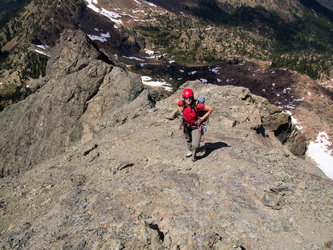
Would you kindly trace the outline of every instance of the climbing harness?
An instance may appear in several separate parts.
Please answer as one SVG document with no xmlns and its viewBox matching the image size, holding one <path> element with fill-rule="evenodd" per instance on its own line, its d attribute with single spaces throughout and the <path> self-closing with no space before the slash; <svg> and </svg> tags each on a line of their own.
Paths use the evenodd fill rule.
<svg viewBox="0 0 333 250">
<path fill-rule="evenodd" d="M 198 129 L 198 132 L 202 134 L 202 137 L 201 142 L 204 142 L 205 140 L 205 132 L 207 131 L 206 124 L 203 123 L 199 125 L 199 128 L 196 123 L 197 122 L 190 122 L 186 121 L 184 117 L 182 116 L 180 120 L 179 132 L 180 131 L 184 128 L 182 127 L 189 129 Z"/>
</svg>

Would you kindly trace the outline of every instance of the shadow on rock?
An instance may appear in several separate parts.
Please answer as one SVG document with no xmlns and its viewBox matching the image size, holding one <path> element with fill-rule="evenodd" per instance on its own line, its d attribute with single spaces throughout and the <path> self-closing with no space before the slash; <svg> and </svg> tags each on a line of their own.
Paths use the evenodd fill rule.
<svg viewBox="0 0 333 250">
<path fill-rule="evenodd" d="M 205 151 L 205 152 L 202 156 L 198 156 L 198 159 L 201 159 L 206 157 L 212 153 L 215 150 L 226 147 L 231 147 L 227 144 L 222 142 L 216 142 L 212 143 L 207 143 L 203 146 L 200 148 L 199 152 Z"/>
</svg>

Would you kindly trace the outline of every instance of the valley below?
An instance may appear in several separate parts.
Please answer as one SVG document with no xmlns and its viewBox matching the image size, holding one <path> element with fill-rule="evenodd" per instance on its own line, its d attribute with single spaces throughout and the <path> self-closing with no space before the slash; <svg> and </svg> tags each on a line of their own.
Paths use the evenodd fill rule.
<svg viewBox="0 0 333 250">
<path fill-rule="evenodd" d="M 326 16 L 327 10 L 313 3 L 301 1 L 267 1 L 258 6 L 256 1 L 143 0 L 30 1 L 1 34 L 0 105 L 0 249 L 273 249 L 333 249 L 333 213 L 333 87 L 331 55 L 326 51 L 331 45 L 327 31 L 331 26 Z M 195 163 L 186 157 L 186 144 L 181 126 L 181 117 L 174 104 L 185 88 L 192 88 L 196 98 L 203 96 L 214 111 L 211 115 Z M 314 15 L 322 26 L 308 37 L 308 23 Z M 302 51 L 298 54 L 284 54 L 284 45 L 296 40 L 300 42 L 287 50 Z M 293 34 L 280 35 L 285 30 Z M 281 66 L 288 61 L 289 68 Z"/>
</svg>

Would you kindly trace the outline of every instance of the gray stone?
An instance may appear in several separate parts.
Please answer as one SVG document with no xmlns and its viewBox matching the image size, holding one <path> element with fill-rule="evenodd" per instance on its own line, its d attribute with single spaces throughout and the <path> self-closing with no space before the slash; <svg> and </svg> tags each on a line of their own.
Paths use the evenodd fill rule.
<svg viewBox="0 0 333 250">
<path fill-rule="evenodd" d="M 266 192 L 263 198 L 263 204 L 266 206 L 272 207 L 274 209 L 281 209 L 281 201 L 282 197 L 278 194 L 274 192 Z"/>
<path fill-rule="evenodd" d="M 141 83 L 140 77 L 125 69 L 98 59 L 98 51 L 89 55 L 84 48 L 85 41 L 75 38 L 74 33 L 70 40 L 82 48 L 66 43 L 71 50 L 66 58 L 61 44 L 69 41 L 60 41 L 58 50 L 63 51 L 58 61 L 54 58 L 53 72 L 48 72 L 52 77 L 45 82 L 38 91 L 23 101 L 9 107 L 0 114 L 1 151 L 0 160 L 3 176 L 0 180 L 0 248 L 9 249 L 61 249 L 65 248 L 86 249 L 231 249 L 238 247 L 244 249 L 253 249 L 263 247 L 269 249 L 312 249 L 316 246 L 323 246 L 331 241 L 333 228 L 331 221 L 333 184 L 316 165 L 294 156 L 275 134 L 276 130 L 290 139 L 281 126 L 293 130 L 289 125 L 289 118 L 281 114 L 278 108 L 268 104 L 267 100 L 254 96 L 247 89 L 203 84 L 199 81 L 187 82 L 170 97 L 156 101 L 157 93 Z M 197 96 L 205 96 L 207 104 L 214 108 L 208 126 L 205 143 L 201 143 L 196 163 L 184 158 L 186 145 L 175 111 L 174 99 L 180 98 L 183 88 L 192 88 Z M 78 57 L 73 51 L 83 52 Z M 265 130 L 261 134 L 261 125 Z"/>
</svg>

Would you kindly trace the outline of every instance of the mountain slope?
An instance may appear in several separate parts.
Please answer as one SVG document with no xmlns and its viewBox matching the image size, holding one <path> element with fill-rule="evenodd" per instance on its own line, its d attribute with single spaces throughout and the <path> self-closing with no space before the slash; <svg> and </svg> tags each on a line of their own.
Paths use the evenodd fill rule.
<svg viewBox="0 0 333 250">
<path fill-rule="evenodd" d="M 27 0 L 1 0 L 0 3 L 1 7 L 0 12 L 0 19 L 4 17 L 3 16 L 7 15 L 12 12 L 16 10 L 15 9 L 19 8 L 24 2 L 27 2 Z"/>
<path fill-rule="evenodd" d="M 36 91 L 23 100 L 8 107 L 0 113 L 0 151 L 2 175 L 0 182 L 0 247 L 7 249 L 65 249 L 70 248 L 87 249 L 175 249 L 196 248 L 229 249 L 233 248 L 250 249 L 262 248 L 275 249 L 314 249 L 331 247 L 333 230 L 331 221 L 333 181 L 325 176 L 317 166 L 296 156 L 292 152 L 302 154 L 306 148 L 305 137 L 291 122 L 290 116 L 264 98 L 252 94 L 246 87 L 219 86 L 196 81 L 187 82 L 167 98 L 161 99 L 163 90 L 143 86 L 139 76 L 120 63 L 117 58 L 99 50 L 83 31 L 64 30 L 54 48 L 48 48 L 49 58 L 45 77 L 31 82 Z M 185 157 L 186 147 L 174 103 L 186 87 L 192 88 L 197 96 L 205 96 L 207 104 L 214 107 L 200 152 L 198 161 L 194 163 Z"/>
<path fill-rule="evenodd" d="M 332 69 L 332 54 L 326 51 L 332 51 L 332 22 L 327 19 L 329 11 L 319 6 L 314 2 L 304 1 L 170 1 L 112 1 L 83 1 L 75 0 L 51 1 L 31 1 L 22 12 L 3 26 L 2 41 L 0 87 L 0 109 L 22 100 L 39 89 L 48 79 L 32 80 L 46 75 L 46 63 L 50 57 L 52 49 L 57 43 L 63 29 L 80 29 L 89 36 L 91 45 L 103 51 L 100 55 L 104 61 L 115 65 L 126 64 L 131 71 L 171 85 L 175 90 L 186 81 L 199 79 L 204 82 L 225 85 L 231 84 L 250 88 L 253 93 L 266 97 L 273 104 L 277 105 L 297 119 L 305 134 L 308 144 L 316 139 L 319 134 L 326 131 L 328 140 L 332 141 L 332 115 L 329 108 L 332 104 L 332 81 L 330 77 Z M 314 78 L 319 77 L 325 80 L 317 81 L 280 67 L 285 67 L 305 73 Z M 77 68 L 75 60 L 70 68 Z"/>
<path fill-rule="evenodd" d="M 318 167 L 293 155 L 287 148 L 294 149 L 301 145 L 302 135 L 294 126 L 284 147 L 279 140 L 289 131 L 282 129 L 290 125 L 290 117 L 261 97 L 251 94 L 248 88 L 205 84 L 199 81 L 187 82 L 169 98 L 158 100 L 158 93 L 137 81 L 138 77 L 119 67 L 103 61 L 103 57 L 86 43 L 82 32 L 66 31 L 57 46 L 46 74 L 52 79 L 40 87 L 39 91 L 20 102 L 1 112 L 1 132 L 14 128 L 19 130 L 0 137 L 14 145 L 0 154 L 17 158 L 4 166 L 20 167 L 20 170 L 5 171 L 6 176 L 0 179 L 0 243 L 3 248 L 33 248 L 37 249 L 74 248 L 123 248 L 136 249 L 211 248 L 216 249 L 238 247 L 245 249 L 260 248 L 278 249 L 285 248 L 295 249 L 301 246 L 309 249 L 328 246 L 332 240 L 330 233 L 333 229 L 331 221 L 333 181 L 327 178 Z M 198 154 L 199 160 L 195 163 L 185 157 L 186 147 L 174 103 L 174 98 L 180 98 L 183 88 L 192 88 L 197 96 L 205 96 L 207 103 L 216 109 L 211 116 L 204 142 Z M 22 135 L 23 128 L 30 138 L 13 139 L 18 135 Z M 31 112 L 28 104 L 32 104 L 39 112 Z M 14 118 L 11 109 L 15 109 L 18 117 Z M 67 147 L 59 146 L 58 142 L 65 143 Z M 50 135 L 43 139 L 43 131 Z M 19 158 L 21 152 L 25 154 L 23 159 Z M 39 99 L 43 105 L 35 105 Z M 33 162 L 29 170 L 29 160 Z"/>
<path fill-rule="evenodd" d="M 46 71 L 47 75 L 42 81 L 36 81 L 34 85 L 38 85 L 39 90 L 21 102 L 10 106 L 0 113 L 0 138 L 4 138 L 0 142 L 1 176 L 14 175 L 25 171 L 40 162 L 53 157 L 93 138 L 94 134 L 101 129 L 102 118 L 119 114 L 116 110 L 131 102 L 141 95 L 145 96 L 148 106 L 152 106 L 160 98 L 153 90 L 145 91 L 140 78 L 123 67 L 113 65 L 105 55 L 93 46 L 83 32 L 67 30 L 62 35 L 59 42 L 52 52 L 48 67 Z M 296 155 L 303 156 L 305 152 L 305 137 L 300 133 L 295 132 L 288 115 L 275 108 L 270 108 L 272 115 L 280 122 L 271 124 L 272 119 L 269 111 L 262 112 L 261 117 L 256 123 L 266 122 L 267 129 L 275 133 L 281 142 L 286 144 L 290 143 L 289 149 Z M 124 122 L 128 118 L 122 115 L 116 118 L 116 122 Z M 259 129 L 260 124 L 256 124 L 253 129 Z"/>
<path fill-rule="evenodd" d="M 133 44 L 143 39 L 147 42 L 147 46 L 156 50 L 161 50 L 160 55 L 166 52 L 169 59 L 174 57 L 181 62 L 191 58 L 190 62 L 199 63 L 204 61 L 214 63 L 225 60 L 262 59 L 275 61 L 282 56 L 279 66 L 290 67 L 283 58 L 298 55 L 292 59 L 295 65 L 306 55 L 309 60 L 304 68 L 292 68 L 301 71 L 312 68 L 317 73 L 330 74 L 331 67 L 327 62 L 331 57 L 324 51 L 330 51 L 333 43 L 331 33 L 332 21 L 328 22 L 325 16 L 330 17 L 332 13 L 328 9 L 317 7 L 320 5 L 311 4 L 306 1 L 263 1 L 259 2 L 255 1 L 166 1 L 160 2 L 134 1 L 130 0 L 122 1 L 99 2 L 72 0 L 58 3 L 50 1 L 38 7 L 38 13 L 33 2 L 27 8 L 42 17 L 38 19 L 28 18 L 23 14 L 10 24 L 4 27 L 12 38 L 17 34 L 24 32 L 15 27 L 15 23 L 23 23 L 22 28 L 29 31 L 31 35 L 26 39 L 52 46 L 64 28 L 82 29 L 88 34 L 97 35 L 102 33 L 99 29 L 109 33 L 109 37 L 102 43 L 97 42 L 98 46 L 102 46 L 112 54 L 117 50 L 124 55 L 129 48 L 122 47 L 128 36 Z M 141 51 L 145 46 L 143 42 L 134 50 L 130 49 L 131 54 Z M 121 28 L 116 32 L 113 28 L 112 21 Z M 170 11 L 165 16 L 163 8 L 158 7 L 159 4 Z M 182 11 L 183 15 L 174 15 L 173 11 Z M 2 46 L 9 41 L 10 37 L 6 37 Z M 192 52 L 200 55 L 190 57 Z M 197 31 L 193 32 L 192 27 L 198 27 Z M 310 77 L 321 77 L 313 73 Z M 204 19 L 207 23 L 202 22 L 198 18 Z M 309 55 L 311 55 L 314 62 L 310 61 Z M 105 18 L 112 22 L 107 24 Z M 136 40 L 136 32 L 140 35 Z"/>
<path fill-rule="evenodd" d="M 89 39 L 82 32 L 66 31 L 61 38 L 61 46 L 56 46 L 47 71 L 47 77 L 40 81 L 36 81 L 38 91 L 21 102 L 10 106 L 0 114 L 1 118 L 0 125 L 3 128 L 0 133 L 2 146 L 0 150 L 1 164 L 1 176 L 5 175 L 19 173 L 32 167 L 42 160 L 53 157 L 80 142 L 90 139 L 97 125 L 94 121 L 101 116 L 108 110 L 118 108 L 137 97 L 144 89 L 139 77 L 133 78 L 130 72 L 123 70 L 113 70 L 113 66 L 102 53 L 92 46 Z M 105 102 L 109 102 L 108 107 L 103 107 L 106 111 L 98 110 L 90 116 L 88 104 L 98 92 L 100 88 L 109 89 L 101 95 Z M 112 86 L 114 77 L 122 78 L 122 86 Z M 9 146 L 5 147 L 9 140 L 11 141 Z M 122 93 L 118 92 L 123 89 L 127 89 Z M 12 124 L 22 124 L 16 127 Z"/>
<path fill-rule="evenodd" d="M 93 139 L 38 165 L 14 178 L 8 176 L 0 180 L 1 194 L 1 247 L 14 248 L 128 248 L 132 249 L 207 248 L 216 249 L 238 247 L 248 249 L 264 247 L 270 249 L 296 249 L 301 246 L 308 249 L 323 247 L 331 242 L 331 218 L 333 181 L 329 179 L 314 165 L 292 155 L 269 130 L 261 127 L 261 115 L 270 109 L 267 100 L 251 94 L 247 89 L 241 87 L 209 85 L 198 82 L 188 82 L 172 96 L 159 102 L 152 109 L 144 94 L 119 109 L 112 111 L 103 119 L 104 125 L 98 130 Z M 207 102 L 216 109 L 211 117 L 205 142 L 199 153 L 199 159 L 195 164 L 185 157 L 185 143 L 182 132 L 178 130 L 179 123 L 173 102 L 185 87 L 191 87 L 198 96 L 206 96 Z M 108 105 L 96 95 L 89 103 L 87 111 L 97 105 Z M 278 122 L 272 116 L 271 122 Z"/>
<path fill-rule="evenodd" d="M 136 248 L 161 249 L 195 247 L 200 248 L 229 249 L 236 245 L 248 249 L 264 247 L 268 249 L 296 249 L 301 246 L 307 249 L 320 248 L 331 241 L 330 212 L 332 208 L 331 194 L 333 186 L 332 181 L 324 177 L 315 166 L 291 155 L 275 143 L 273 138 L 263 138 L 245 124 L 234 127 L 218 121 L 220 114 L 213 115 L 206 136 L 206 144 L 200 153 L 200 160 L 194 163 L 185 158 L 185 146 L 182 134 L 178 132 L 178 120 L 169 121 L 162 118 L 163 114 L 173 111 L 172 101 L 180 92 L 149 112 L 114 128 L 107 127 L 96 139 L 68 153 L 39 165 L 15 179 L 1 178 L 1 246 L 12 248 L 83 248 Z M 208 86 L 191 84 L 185 86 L 194 88 L 199 95 L 214 93 L 225 96 L 217 101 L 233 103 L 235 116 L 242 115 L 236 111 L 247 102 L 237 98 L 239 88 Z"/>
</svg>

